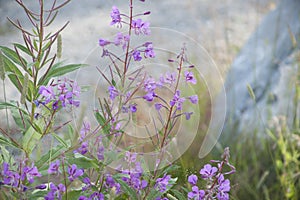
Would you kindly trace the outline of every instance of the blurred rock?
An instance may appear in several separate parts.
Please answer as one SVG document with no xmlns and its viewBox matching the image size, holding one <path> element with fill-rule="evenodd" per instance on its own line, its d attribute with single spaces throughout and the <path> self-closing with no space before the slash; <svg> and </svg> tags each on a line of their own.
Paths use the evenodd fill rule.
<svg viewBox="0 0 300 200">
<path fill-rule="evenodd" d="M 299 48 L 300 24 L 300 1 L 296 0 L 285 0 L 280 3 L 275 10 L 270 12 L 262 21 L 255 32 L 251 36 L 238 55 L 234 60 L 226 78 L 225 89 L 227 97 L 227 118 L 225 128 L 226 136 L 231 137 L 242 132 L 258 132 L 259 137 L 265 135 L 264 129 L 267 125 L 268 121 L 272 116 L 283 114 L 291 118 L 295 109 L 293 105 L 294 85 L 296 81 L 297 69 L 299 62 L 296 62 L 297 53 L 295 49 Z M 251 98 L 247 89 L 248 83 L 251 87 L 256 97 L 255 101 Z M 298 38 L 298 47 L 294 45 Z"/>
</svg>

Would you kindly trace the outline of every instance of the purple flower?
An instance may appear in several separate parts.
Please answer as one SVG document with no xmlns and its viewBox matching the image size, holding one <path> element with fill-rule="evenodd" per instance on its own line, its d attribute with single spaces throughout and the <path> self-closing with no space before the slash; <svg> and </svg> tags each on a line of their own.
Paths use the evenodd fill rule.
<svg viewBox="0 0 300 200">
<path fill-rule="evenodd" d="M 89 198 L 85 196 L 81 196 L 77 199 L 80 200 L 89 200 Z"/>
<path fill-rule="evenodd" d="M 191 103 L 196 104 L 198 103 L 198 95 L 194 95 L 189 97 L 188 97 L 191 102 Z"/>
<path fill-rule="evenodd" d="M 34 177 L 39 177 L 43 176 L 38 172 L 37 166 L 36 168 L 33 163 L 31 167 L 26 166 L 23 168 L 23 172 L 21 176 L 21 180 L 25 180 L 25 176 L 26 178 L 27 179 L 29 183 L 33 183 L 34 181 Z"/>
<path fill-rule="evenodd" d="M 44 104 L 46 104 L 50 102 L 51 100 L 55 99 L 55 95 L 53 90 L 53 86 L 41 86 L 39 89 L 39 94 L 41 94 L 44 98 L 45 96 L 45 100 Z"/>
<path fill-rule="evenodd" d="M 191 116 L 193 113 L 194 112 L 186 112 L 184 113 L 187 121 L 188 120 L 189 120 Z"/>
<path fill-rule="evenodd" d="M 193 174 L 188 177 L 188 181 L 190 184 L 195 185 L 197 184 L 198 178 L 196 175 Z"/>
<path fill-rule="evenodd" d="M 161 103 L 155 103 L 155 108 L 157 111 L 161 111 L 159 110 L 163 107 Z"/>
<path fill-rule="evenodd" d="M 154 200 L 168 200 L 168 198 L 166 197 L 158 197 Z"/>
<path fill-rule="evenodd" d="M 111 23 L 109 24 L 112 25 L 117 24 L 121 25 L 121 18 L 119 9 L 115 6 L 113 6 L 110 15 L 112 19 Z"/>
<path fill-rule="evenodd" d="M 48 170 L 48 174 L 54 174 L 58 173 L 60 162 L 61 161 L 57 160 L 54 162 L 50 163 L 49 169 Z"/>
<path fill-rule="evenodd" d="M 80 131 L 80 141 L 82 141 L 90 131 L 91 129 L 91 124 L 89 122 L 85 122 L 84 120 L 83 125 Z"/>
<path fill-rule="evenodd" d="M 199 190 L 198 186 L 193 186 L 192 189 L 192 191 L 188 193 L 188 199 L 191 200 L 189 199 L 199 200 L 203 200 L 205 196 L 205 191 L 203 190 Z"/>
<path fill-rule="evenodd" d="M 122 45 L 122 48 L 124 51 L 127 46 L 130 39 L 130 36 L 128 35 L 124 35 L 121 33 L 117 33 L 116 38 L 115 36 L 114 44 L 117 46 Z"/>
<path fill-rule="evenodd" d="M 177 106 L 177 110 L 182 110 L 182 106 L 184 101 L 185 101 L 185 98 L 180 98 L 180 92 L 178 89 L 175 93 L 174 97 L 173 98 L 170 102 L 171 107 L 172 106 L 176 106 L 175 105 Z"/>
<path fill-rule="evenodd" d="M 154 92 L 155 88 L 156 90 L 157 84 L 156 82 L 153 78 L 149 77 L 151 78 L 147 78 L 144 82 L 144 83 L 143 87 L 144 91 L 149 92 Z"/>
<path fill-rule="evenodd" d="M 3 169 L 1 173 L 1 174 L 3 177 L 3 184 L 8 185 L 10 185 L 14 187 L 17 187 L 19 183 L 20 177 L 20 175 L 16 172 L 10 171 L 9 168 L 9 164 L 5 162 L 3 164 Z"/>
<path fill-rule="evenodd" d="M 200 174 L 203 176 L 200 176 L 204 179 L 209 179 L 216 175 L 216 172 L 219 170 L 215 167 L 213 167 L 209 164 L 207 164 L 200 170 Z"/>
<path fill-rule="evenodd" d="M 119 94 L 117 90 L 114 86 L 109 86 L 108 88 L 110 99 L 113 101 Z"/>
<path fill-rule="evenodd" d="M 50 192 L 43 198 L 46 200 L 52 200 L 56 199 L 56 198 L 60 200 L 62 199 L 62 195 L 66 190 L 65 185 L 61 184 L 60 183 L 57 187 L 55 184 L 51 183 L 50 184 Z"/>
<path fill-rule="evenodd" d="M 110 44 L 110 42 L 104 39 L 100 38 L 99 41 L 99 46 L 103 47 L 109 44 Z"/>
<path fill-rule="evenodd" d="M 129 108 L 132 113 L 135 113 L 137 110 L 136 104 L 132 104 L 128 106 L 130 107 Z"/>
<path fill-rule="evenodd" d="M 104 159 L 104 150 L 105 150 L 104 146 L 100 146 L 97 151 L 97 157 L 99 161 L 103 161 Z"/>
<path fill-rule="evenodd" d="M 82 169 L 77 169 L 77 168 L 76 164 L 72 164 L 72 166 L 70 167 L 68 167 L 68 174 L 69 174 L 68 178 L 71 182 L 73 181 L 80 176 L 82 176 L 84 172 L 84 170 Z"/>
<path fill-rule="evenodd" d="M 164 193 L 167 189 L 168 186 L 170 186 L 172 185 L 168 182 L 171 180 L 171 176 L 170 175 L 166 175 L 166 173 L 162 178 L 158 178 L 156 181 L 156 183 L 154 187 L 158 189 L 161 193 Z"/>
<path fill-rule="evenodd" d="M 40 184 L 42 185 L 38 185 L 34 188 L 37 189 L 43 190 L 47 188 L 47 185 L 45 184 Z"/>
<path fill-rule="evenodd" d="M 176 73 L 175 72 L 171 73 L 167 72 L 165 76 L 165 80 L 164 78 L 165 83 L 167 83 L 171 85 L 176 82 Z"/>
<path fill-rule="evenodd" d="M 150 102 L 153 101 L 154 97 L 156 97 L 156 94 L 154 92 L 150 92 L 143 96 L 144 99 Z"/>
<path fill-rule="evenodd" d="M 146 43 L 145 44 L 146 48 L 145 53 L 145 57 L 148 58 L 148 57 L 153 58 L 155 57 L 155 52 L 153 51 L 153 47 L 152 42 L 148 42 Z"/>
<path fill-rule="evenodd" d="M 92 193 L 88 199 L 93 200 L 104 200 L 104 195 L 103 194 L 98 192 L 94 192 L 93 195 Z"/>
<path fill-rule="evenodd" d="M 135 19 L 137 20 L 132 20 L 132 28 L 133 28 L 136 35 L 142 34 L 146 35 L 150 35 L 151 32 L 149 28 L 150 24 L 149 22 L 143 22 L 142 19 Z"/>
<path fill-rule="evenodd" d="M 115 188 L 116 190 L 116 194 L 122 193 L 121 192 L 121 187 L 119 183 L 116 183 L 112 176 L 109 174 L 106 176 L 105 183 L 105 184 L 107 188 L 112 188 L 110 189 Z"/>
<path fill-rule="evenodd" d="M 140 56 L 140 51 L 138 50 L 134 50 L 134 53 L 133 51 L 132 55 L 135 61 L 141 61 L 142 59 L 141 54 Z"/>
<path fill-rule="evenodd" d="M 189 83 L 196 84 L 197 82 L 197 81 L 194 77 L 193 73 L 188 71 L 185 71 L 184 74 L 186 81 L 187 82 L 191 82 Z"/>
<path fill-rule="evenodd" d="M 88 143 L 87 142 L 83 142 L 80 147 L 76 150 L 73 152 L 77 152 L 83 155 L 87 153 L 88 151 Z"/>
<path fill-rule="evenodd" d="M 229 195 L 228 193 L 230 190 L 230 181 L 228 179 L 224 179 L 224 175 L 222 173 L 218 178 L 218 186 L 219 184 L 217 196 L 218 200 L 227 200 L 229 199 Z"/>
</svg>

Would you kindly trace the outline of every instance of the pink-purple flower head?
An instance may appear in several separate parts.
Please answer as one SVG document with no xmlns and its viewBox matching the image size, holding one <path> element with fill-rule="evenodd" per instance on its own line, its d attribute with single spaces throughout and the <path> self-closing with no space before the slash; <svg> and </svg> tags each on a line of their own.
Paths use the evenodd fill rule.
<svg viewBox="0 0 300 200">
<path fill-rule="evenodd" d="M 142 34 L 146 35 L 150 35 L 151 32 L 149 27 L 150 25 L 150 23 L 148 22 L 143 22 L 142 19 L 135 19 L 137 20 L 132 20 L 132 24 L 131 26 L 134 31 L 135 34 L 138 35 Z"/>
<path fill-rule="evenodd" d="M 197 81 L 194 76 L 192 72 L 186 71 L 185 70 L 184 75 L 186 82 L 194 84 L 198 83 L 197 82 Z"/>
<path fill-rule="evenodd" d="M 48 174 L 57 174 L 59 171 L 60 162 L 61 161 L 57 160 L 51 163 L 50 164 L 49 168 L 48 169 Z"/>
<path fill-rule="evenodd" d="M 53 86 L 41 86 L 39 89 L 39 94 L 41 94 L 45 99 L 44 103 L 46 104 L 50 102 L 51 100 L 55 99 L 55 92 L 54 94 Z"/>
<path fill-rule="evenodd" d="M 205 196 L 205 191 L 203 190 L 199 190 L 198 186 L 193 186 L 192 189 L 192 191 L 188 193 L 188 199 L 191 200 L 203 200 Z"/>
<path fill-rule="evenodd" d="M 201 177 L 204 179 L 210 179 L 215 176 L 218 170 L 216 167 L 212 167 L 210 164 L 206 164 L 200 171 Z"/>
<path fill-rule="evenodd" d="M 178 89 L 175 93 L 175 94 L 173 98 L 170 102 L 171 107 L 172 106 L 176 106 L 175 105 L 177 106 L 177 110 L 182 110 L 183 103 L 185 100 L 185 98 L 181 98 L 180 96 L 180 92 Z"/>
<path fill-rule="evenodd" d="M 188 97 L 192 104 L 193 103 L 194 104 L 198 104 L 198 95 L 191 95 L 193 96 Z"/>
<path fill-rule="evenodd" d="M 196 175 L 193 174 L 188 177 L 188 181 L 190 184 L 195 185 L 197 184 L 198 178 Z"/>
<path fill-rule="evenodd" d="M 155 51 L 154 53 L 152 42 L 149 42 L 145 43 L 145 48 L 146 46 L 145 53 L 145 57 L 148 58 L 154 58 L 155 56 Z"/>
<path fill-rule="evenodd" d="M 133 57 L 135 61 L 141 61 L 142 59 L 142 57 L 139 50 L 134 50 L 132 54 Z"/>
<path fill-rule="evenodd" d="M 171 176 L 166 174 L 161 178 L 158 178 L 156 181 L 156 183 L 154 187 L 154 188 L 158 189 L 161 193 L 164 193 L 167 189 L 167 187 L 171 186 L 170 180 L 171 182 Z"/>
<path fill-rule="evenodd" d="M 111 99 L 113 102 L 114 100 L 119 94 L 118 90 L 113 86 L 109 86 L 108 88 L 110 100 Z"/>
<path fill-rule="evenodd" d="M 66 191 L 65 185 L 61 184 L 61 182 L 58 186 L 54 185 L 56 184 L 50 183 L 50 192 L 43 198 L 46 200 L 52 200 L 56 199 L 61 200 L 64 192 Z"/>
<path fill-rule="evenodd" d="M 218 176 L 218 191 L 217 196 L 218 200 L 227 200 L 229 199 L 229 195 L 228 193 L 230 190 L 230 181 L 227 179 L 225 179 L 223 174 L 220 174 L 219 178 Z"/>
<path fill-rule="evenodd" d="M 130 36 L 128 35 L 122 35 L 124 34 L 120 32 L 118 33 L 117 34 L 114 40 L 114 44 L 117 46 L 122 45 L 123 52 L 125 50 L 127 46 L 130 39 Z"/>
<path fill-rule="evenodd" d="M 111 25 L 113 25 L 118 24 L 116 25 L 121 26 L 121 19 L 122 21 L 121 15 L 119 10 L 115 5 L 114 7 L 113 5 L 112 10 L 110 14 L 112 20 L 110 24 Z"/>
<path fill-rule="evenodd" d="M 110 44 L 111 42 L 107 40 L 100 38 L 99 41 L 99 46 L 103 47 Z"/>
<path fill-rule="evenodd" d="M 37 166 L 36 168 L 33 163 L 31 167 L 27 166 L 26 165 L 23 169 L 23 171 L 21 175 L 21 180 L 25 180 L 25 176 L 26 178 L 27 179 L 29 183 L 33 183 L 34 181 L 34 177 L 39 177 L 43 176 L 38 172 Z"/>
<path fill-rule="evenodd" d="M 72 164 L 72 165 L 68 167 L 68 174 L 69 174 L 68 178 L 71 182 L 78 178 L 78 177 L 83 175 L 84 171 L 83 169 L 77 169 L 77 168 L 76 164 Z"/>
</svg>

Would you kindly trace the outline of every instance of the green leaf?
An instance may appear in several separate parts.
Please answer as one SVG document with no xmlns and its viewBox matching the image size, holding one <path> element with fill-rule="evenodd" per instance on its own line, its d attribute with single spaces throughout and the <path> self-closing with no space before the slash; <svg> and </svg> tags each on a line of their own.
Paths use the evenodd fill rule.
<svg viewBox="0 0 300 200">
<path fill-rule="evenodd" d="M 106 120 L 99 112 L 95 112 L 95 115 L 96 119 L 98 122 L 103 128 L 104 133 L 109 134 L 111 129 L 111 127 L 109 123 L 108 124 Z"/>
<path fill-rule="evenodd" d="M 11 165 L 12 164 L 14 164 L 14 158 L 10 152 L 3 146 L 0 146 L 0 151 L 1 155 L 0 159 L 0 163 L 1 165 L 4 161 L 5 162 Z"/>
<path fill-rule="evenodd" d="M 19 49 L 25 53 L 30 56 L 32 56 L 31 52 L 27 49 L 28 48 L 22 45 L 17 43 L 13 43 L 14 46 Z"/>
<path fill-rule="evenodd" d="M 116 178 L 115 181 L 119 183 L 122 189 L 122 191 L 123 191 L 130 196 L 132 200 L 138 200 L 137 194 L 136 193 L 134 189 L 130 187 L 127 183 L 120 179 Z"/>
<path fill-rule="evenodd" d="M 64 139 L 61 138 L 61 137 L 54 133 L 50 134 L 61 144 L 66 148 L 70 147 L 69 146 L 64 140 Z"/>
<path fill-rule="evenodd" d="M 1 46 L 0 45 L 0 49 L 3 53 L 3 54 L 13 61 L 15 63 L 23 67 L 23 66 L 22 62 L 23 62 L 26 67 L 27 63 L 25 59 L 20 56 L 21 60 L 23 61 L 21 62 L 19 58 L 19 57 L 15 51 L 7 47 Z"/>
<path fill-rule="evenodd" d="M 98 169 L 99 167 L 98 161 L 95 159 L 91 159 L 82 155 L 78 153 L 75 153 L 74 155 L 73 151 L 67 158 L 69 164 L 76 164 L 78 168 L 82 168 L 87 169 L 89 168 Z"/>
<path fill-rule="evenodd" d="M 68 191 L 68 196 L 67 194 L 68 199 L 72 200 L 76 200 L 77 199 L 81 196 L 82 190 L 71 190 L 73 191 Z M 66 199 L 66 194 L 64 194 L 62 199 Z"/>
<path fill-rule="evenodd" d="M 44 170 L 48 168 L 48 164 L 52 161 L 53 158 L 56 158 L 60 156 L 62 152 L 66 150 L 65 146 L 59 145 L 57 146 L 56 147 L 51 149 L 45 154 L 37 161 L 35 163 L 38 169 L 42 171 L 43 170 Z"/>
<path fill-rule="evenodd" d="M 82 67 L 86 66 L 88 65 L 80 64 L 72 64 L 63 66 L 59 66 L 63 63 L 61 62 L 54 65 L 53 65 L 46 75 L 42 77 L 39 81 L 38 85 L 47 85 L 50 79 L 56 77 L 61 76 L 74 71 Z"/>
<path fill-rule="evenodd" d="M 156 198 L 161 196 L 163 194 L 161 193 L 157 190 L 156 189 L 152 189 L 148 196 L 147 195 L 147 200 L 151 200 L 156 199 Z"/>
<path fill-rule="evenodd" d="M 20 149 L 17 144 L 16 144 L 7 138 L 4 137 L 0 135 L 0 144 L 4 146 L 9 146 L 14 147 L 18 149 Z"/>
<path fill-rule="evenodd" d="M 30 126 L 30 124 L 28 123 L 30 120 L 29 116 L 26 113 L 25 115 L 21 112 L 20 111 L 18 108 L 12 108 L 11 111 L 12 116 L 16 124 L 20 129 L 24 131 L 25 129 L 27 129 L 25 128 Z"/>
<path fill-rule="evenodd" d="M 25 151 L 29 154 L 31 154 L 33 150 L 36 146 L 37 144 L 40 140 L 42 135 L 37 132 L 31 125 L 27 130 L 22 140 L 22 146 Z"/>
<path fill-rule="evenodd" d="M 171 189 L 170 191 L 172 192 L 177 199 L 186 199 L 186 196 L 177 190 L 175 189 Z"/>
</svg>

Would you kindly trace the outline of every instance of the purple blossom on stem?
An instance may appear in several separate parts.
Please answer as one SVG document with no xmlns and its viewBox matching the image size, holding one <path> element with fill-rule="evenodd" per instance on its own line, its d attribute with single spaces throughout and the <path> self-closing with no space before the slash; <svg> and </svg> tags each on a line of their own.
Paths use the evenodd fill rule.
<svg viewBox="0 0 300 200">
<path fill-rule="evenodd" d="M 3 162 L 3 169 L 1 173 L 1 174 L 3 178 L 3 184 L 8 185 L 10 185 L 14 187 L 17 187 L 19 183 L 20 177 L 20 175 L 16 172 L 12 172 L 14 171 L 9 170 L 9 164 L 5 162 Z"/>
<path fill-rule="evenodd" d="M 191 103 L 196 104 L 198 103 L 198 95 L 194 95 L 189 97 L 188 97 L 191 102 Z"/>
<path fill-rule="evenodd" d="M 186 82 L 191 82 L 189 83 L 196 84 L 197 82 L 197 81 L 194 77 L 193 73 L 188 71 L 185 71 L 184 74 Z"/>
<path fill-rule="evenodd" d="M 45 96 L 45 100 L 44 104 L 46 104 L 50 102 L 51 100 L 55 99 L 55 95 L 54 93 L 53 86 L 41 86 L 39 89 L 39 94 L 41 94 L 44 98 Z"/>
<path fill-rule="evenodd" d="M 77 152 L 83 155 L 87 153 L 88 151 L 88 143 L 86 142 L 82 142 L 81 146 L 73 152 L 77 153 L 75 152 Z"/>
<path fill-rule="evenodd" d="M 212 167 L 210 164 L 206 164 L 200 171 L 201 177 L 204 179 L 210 179 L 214 176 L 215 176 L 218 170 L 216 167 Z"/>
<path fill-rule="evenodd" d="M 160 111 L 163 106 L 161 103 L 155 103 L 155 109 L 158 111 Z"/>
<path fill-rule="evenodd" d="M 110 99 L 113 101 L 119 94 L 117 90 L 114 86 L 109 86 L 108 88 Z"/>
<path fill-rule="evenodd" d="M 190 118 L 193 113 L 194 112 L 185 112 L 184 114 L 186 118 L 186 120 L 189 120 Z"/>
<path fill-rule="evenodd" d="M 155 51 L 154 53 L 152 42 L 149 42 L 145 43 L 145 48 L 146 46 L 145 53 L 145 57 L 147 58 L 151 57 L 149 58 L 154 58 L 155 56 Z"/>
<path fill-rule="evenodd" d="M 150 35 L 151 32 L 149 28 L 150 24 L 149 22 L 143 22 L 142 19 L 135 19 L 137 20 L 132 20 L 132 28 L 134 31 L 136 35 L 142 34 L 146 35 Z"/>
<path fill-rule="evenodd" d="M 121 25 L 121 18 L 119 9 L 115 6 L 113 6 L 110 15 L 112 19 L 111 23 L 109 24 L 112 25 L 116 24 Z"/>
<path fill-rule="evenodd" d="M 150 92 L 143 96 L 143 100 L 144 98 L 145 100 L 150 102 L 154 100 L 153 99 L 157 96 L 156 95 L 154 92 Z"/>
<path fill-rule="evenodd" d="M 174 84 L 176 81 L 176 73 L 175 72 L 169 73 L 171 72 L 167 72 L 165 75 L 165 77 L 164 82 L 169 84 L 170 85 Z"/>
<path fill-rule="evenodd" d="M 203 190 L 199 190 L 198 186 L 193 186 L 192 189 L 192 191 L 188 193 L 188 199 L 191 200 L 189 199 L 199 200 L 203 200 L 205 196 L 205 191 Z"/>
<path fill-rule="evenodd" d="M 122 193 L 121 192 L 121 188 L 120 184 L 116 182 L 110 174 L 109 173 L 106 177 L 105 182 L 106 187 L 109 188 L 115 188 L 116 192 L 116 194 Z"/>
<path fill-rule="evenodd" d="M 140 51 L 138 50 L 134 50 L 134 53 L 133 51 L 132 55 L 135 61 L 141 61 L 142 60 L 142 56 L 140 55 Z"/>
<path fill-rule="evenodd" d="M 57 199 L 61 200 L 62 198 L 63 193 L 66 191 L 65 185 L 61 184 L 60 183 L 57 187 L 55 184 L 51 183 L 50 184 L 50 192 L 43 198 L 46 200 L 53 200 L 57 198 Z"/>
<path fill-rule="evenodd" d="M 188 181 L 190 184 L 195 185 L 197 184 L 198 178 L 196 175 L 193 174 L 188 177 Z"/>
<path fill-rule="evenodd" d="M 29 183 L 33 183 L 34 181 L 34 177 L 39 177 L 43 176 L 38 172 L 37 166 L 36 168 L 33 163 L 31 167 L 27 166 L 24 167 L 23 170 L 21 177 L 21 180 L 25 180 L 25 178 L 27 179 Z"/>
<path fill-rule="evenodd" d="M 156 181 L 156 183 L 154 187 L 158 189 L 161 193 L 164 193 L 167 189 L 168 186 L 170 186 L 172 185 L 168 182 L 171 180 L 171 176 L 170 175 L 166 175 L 166 173 L 162 178 L 158 178 Z"/>
<path fill-rule="evenodd" d="M 143 87 L 144 91 L 149 92 L 154 92 L 155 88 L 156 90 L 157 85 L 156 81 L 152 78 L 151 77 L 147 78 L 144 82 L 144 83 Z"/>
<path fill-rule="evenodd" d="M 84 170 L 82 169 L 77 169 L 77 168 L 76 164 L 72 164 L 72 165 L 68 167 L 68 174 L 69 174 L 68 178 L 71 182 L 73 181 L 80 176 L 82 176 L 84 172 Z"/>
<path fill-rule="evenodd" d="M 185 98 L 180 98 L 180 92 L 178 89 L 175 93 L 174 97 L 173 98 L 170 102 L 171 107 L 172 106 L 176 106 L 175 105 L 177 106 L 177 110 L 182 110 L 182 106 L 184 101 L 185 101 Z"/>
<path fill-rule="evenodd" d="M 130 36 L 128 35 L 123 35 L 123 34 L 119 32 L 119 34 L 118 32 L 115 38 L 114 43 L 116 46 L 122 45 L 122 49 L 125 50 L 127 46 L 130 39 Z"/>
<path fill-rule="evenodd" d="M 217 196 L 218 200 L 227 200 L 229 199 L 229 195 L 228 193 L 230 190 L 230 181 L 227 179 L 225 179 L 223 174 L 220 174 L 219 178 L 218 176 L 218 191 Z"/>
</svg>

